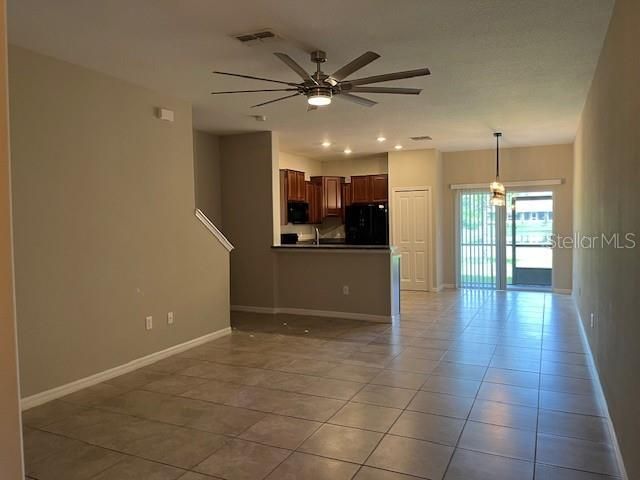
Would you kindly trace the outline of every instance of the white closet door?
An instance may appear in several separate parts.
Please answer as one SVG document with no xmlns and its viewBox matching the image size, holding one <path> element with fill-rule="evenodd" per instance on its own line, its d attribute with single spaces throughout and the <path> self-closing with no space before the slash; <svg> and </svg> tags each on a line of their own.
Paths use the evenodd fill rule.
<svg viewBox="0 0 640 480">
<path fill-rule="evenodd" d="M 427 291 L 429 287 L 428 274 L 428 221 L 429 207 L 428 190 L 412 190 L 410 191 L 395 191 L 394 196 L 393 224 L 394 232 L 394 243 L 399 250 L 401 257 L 401 266 L 400 270 L 401 280 L 401 289 L 410 290 Z"/>
</svg>

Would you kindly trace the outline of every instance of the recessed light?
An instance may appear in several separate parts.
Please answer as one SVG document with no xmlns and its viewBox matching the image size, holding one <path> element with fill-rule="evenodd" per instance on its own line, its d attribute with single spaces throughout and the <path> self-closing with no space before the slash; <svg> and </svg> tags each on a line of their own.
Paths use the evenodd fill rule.
<svg viewBox="0 0 640 480">
<path fill-rule="evenodd" d="M 326 140 L 322 142 L 322 147 L 327 148 L 331 146 L 331 142 Z"/>
<path fill-rule="evenodd" d="M 397 146 L 396 144 L 394 148 L 397 150 L 401 150 L 403 147 L 403 146 L 398 144 Z"/>
<path fill-rule="evenodd" d="M 346 149 L 345 147 L 344 153 L 347 154 L 351 154 L 352 152 L 352 151 L 348 146 Z"/>
<path fill-rule="evenodd" d="M 379 136 L 378 138 L 377 136 L 377 140 L 378 142 L 382 142 L 386 141 L 386 138 L 384 136 Z"/>
</svg>

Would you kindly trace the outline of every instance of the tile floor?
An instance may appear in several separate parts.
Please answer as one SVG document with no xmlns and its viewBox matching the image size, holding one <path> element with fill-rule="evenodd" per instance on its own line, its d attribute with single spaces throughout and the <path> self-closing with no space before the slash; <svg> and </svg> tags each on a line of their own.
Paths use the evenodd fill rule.
<svg viewBox="0 0 640 480">
<path fill-rule="evenodd" d="M 614 480 L 618 472 L 602 409 L 596 398 L 570 297 L 528 292 L 451 291 L 439 294 L 406 293 L 402 299 L 402 320 L 396 325 L 304 317 L 233 314 L 233 334 L 125 375 L 24 412 L 26 462 L 28 479 L 109 480 L 303 479 L 408 480 L 415 478 L 455 480 Z"/>
</svg>

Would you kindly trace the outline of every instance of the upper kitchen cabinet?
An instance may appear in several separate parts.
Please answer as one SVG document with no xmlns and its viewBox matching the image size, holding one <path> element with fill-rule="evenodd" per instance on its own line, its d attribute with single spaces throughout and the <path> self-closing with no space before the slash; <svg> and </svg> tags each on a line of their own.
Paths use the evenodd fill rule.
<svg viewBox="0 0 640 480">
<path fill-rule="evenodd" d="M 351 176 L 351 199 L 352 203 L 367 203 L 371 201 L 370 186 L 370 181 L 369 176 Z"/>
<path fill-rule="evenodd" d="M 286 197 L 287 201 L 297 201 L 304 202 L 306 198 L 305 191 L 305 176 L 303 172 L 292 170 L 281 170 L 281 179 L 283 175 L 282 172 L 284 172 L 284 180 L 286 192 Z"/>
<path fill-rule="evenodd" d="M 388 202 L 388 175 L 384 174 L 377 175 L 355 176 L 351 176 L 351 203 L 363 203 L 384 202 Z"/>
<path fill-rule="evenodd" d="M 309 215 L 308 224 L 320 224 L 322 221 L 322 186 L 311 182 L 305 182 L 306 197 L 306 201 L 309 205 Z"/>
<path fill-rule="evenodd" d="M 380 175 L 374 175 L 370 176 L 372 201 L 375 202 L 388 202 L 388 175 L 384 174 Z"/>
<path fill-rule="evenodd" d="M 340 217 L 342 214 L 342 188 L 341 186 L 344 182 L 344 177 L 328 176 L 324 176 L 322 177 L 312 177 L 311 182 L 317 185 L 320 185 L 322 197 L 321 208 L 321 214 L 322 218 L 329 217 Z"/>
</svg>

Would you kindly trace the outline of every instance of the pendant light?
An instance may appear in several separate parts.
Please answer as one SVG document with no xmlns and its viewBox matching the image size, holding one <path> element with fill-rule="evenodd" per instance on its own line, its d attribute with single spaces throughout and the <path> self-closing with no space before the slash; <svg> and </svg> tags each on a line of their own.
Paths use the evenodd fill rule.
<svg viewBox="0 0 640 480">
<path fill-rule="evenodd" d="M 490 204 L 493 206 L 505 206 L 505 197 L 506 197 L 504 185 L 499 181 L 499 140 L 502 135 L 502 132 L 495 132 L 494 136 L 496 139 L 496 174 L 495 181 L 490 184 L 490 189 L 491 195 Z"/>
</svg>

